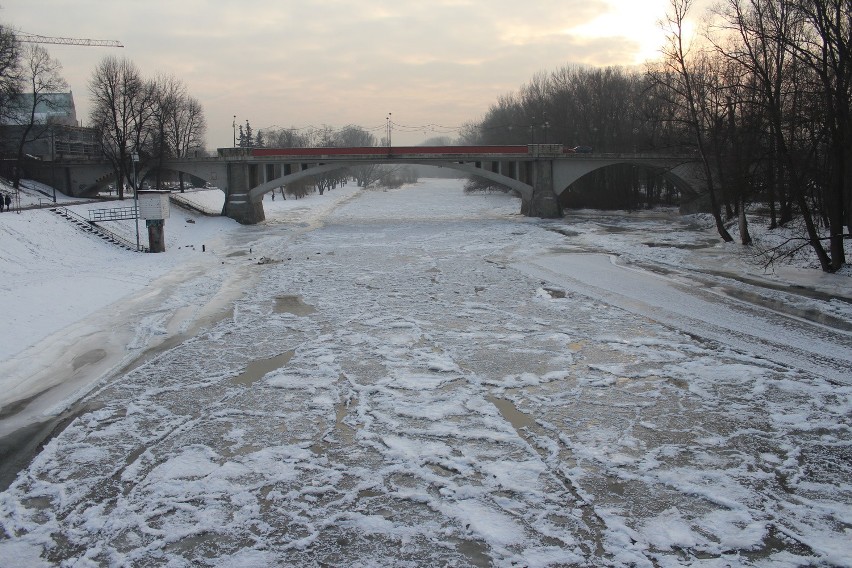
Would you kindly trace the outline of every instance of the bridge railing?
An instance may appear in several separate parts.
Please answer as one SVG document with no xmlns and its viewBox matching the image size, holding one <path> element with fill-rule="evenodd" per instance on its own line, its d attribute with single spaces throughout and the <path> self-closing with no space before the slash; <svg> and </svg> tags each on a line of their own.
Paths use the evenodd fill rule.
<svg viewBox="0 0 852 568">
<path fill-rule="evenodd" d="M 98 222 L 124 220 L 129 220 L 138 218 L 138 211 L 136 207 L 121 207 L 119 208 L 97 209 L 92 209 L 88 211 L 89 215 L 89 221 L 94 222 Z"/>
<path fill-rule="evenodd" d="M 566 147 L 561 144 L 529 144 L 528 149 L 530 155 L 536 157 L 542 156 L 545 157 L 554 157 L 561 156 L 566 153 Z"/>
<path fill-rule="evenodd" d="M 106 229 L 100 225 L 95 225 L 95 223 L 79 215 L 65 207 L 59 206 L 54 209 L 60 211 L 70 219 L 93 225 L 97 231 L 120 243 L 126 247 L 137 251 L 138 252 L 149 252 L 148 248 L 141 244 L 138 248 L 136 243 L 113 232 Z"/>
</svg>

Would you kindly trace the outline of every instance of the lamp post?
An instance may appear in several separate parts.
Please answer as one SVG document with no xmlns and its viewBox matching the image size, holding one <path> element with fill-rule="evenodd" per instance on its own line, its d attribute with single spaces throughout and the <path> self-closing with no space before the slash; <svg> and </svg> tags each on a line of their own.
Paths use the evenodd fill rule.
<svg viewBox="0 0 852 568">
<path fill-rule="evenodd" d="M 51 126 L 50 135 L 50 142 L 51 156 L 52 164 L 54 164 L 56 159 L 55 142 L 55 129 Z M 57 202 L 55 183 L 53 185 L 53 203 Z M 53 165 L 51 165 L 51 170 L 53 170 Z"/>
<path fill-rule="evenodd" d="M 236 115 L 233 116 L 233 121 L 232 125 L 233 129 L 233 147 L 236 148 Z"/>
<path fill-rule="evenodd" d="M 132 163 L 133 186 L 134 194 L 135 226 L 136 224 L 136 247 L 137 253 L 140 249 L 139 222 L 138 193 L 138 182 L 136 174 L 136 165 L 139 160 L 139 156 L 138 151 L 134 150 L 131 155 Z"/>
<path fill-rule="evenodd" d="M 391 121 L 392 113 L 389 112 L 386 119 L 387 121 L 387 139 L 388 151 L 390 154 L 392 143 L 391 144 L 392 127 L 392 123 Z"/>
</svg>

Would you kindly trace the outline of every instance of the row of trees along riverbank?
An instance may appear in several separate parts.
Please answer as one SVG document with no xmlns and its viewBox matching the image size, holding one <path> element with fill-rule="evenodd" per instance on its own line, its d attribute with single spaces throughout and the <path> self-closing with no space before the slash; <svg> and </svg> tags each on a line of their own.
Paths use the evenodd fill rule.
<svg viewBox="0 0 852 568">
<path fill-rule="evenodd" d="M 824 271 L 837 271 L 845 262 L 844 242 L 852 232 L 852 0 L 723 0 L 704 14 L 693 13 L 693 0 L 671 0 L 662 25 L 667 37 L 661 60 L 642 69 L 565 67 L 536 75 L 516 92 L 499 97 L 480 121 L 468 125 L 461 136 L 464 142 L 482 144 L 564 143 L 588 145 L 605 152 L 687 152 L 700 158 L 707 177 L 710 203 L 720 237 L 732 241 L 724 220 L 738 219 L 742 244 L 751 243 L 744 212 L 757 203 L 768 209 L 770 228 L 801 222 L 802 235 L 777 252 L 810 247 Z M 666 200 L 667 187 L 654 177 L 631 168 L 622 168 L 622 172 L 597 175 L 595 191 L 609 191 L 613 206 L 622 207 L 640 200 L 652 203 Z M 690 37 L 685 31 L 689 17 L 703 21 L 700 32 Z"/>
</svg>

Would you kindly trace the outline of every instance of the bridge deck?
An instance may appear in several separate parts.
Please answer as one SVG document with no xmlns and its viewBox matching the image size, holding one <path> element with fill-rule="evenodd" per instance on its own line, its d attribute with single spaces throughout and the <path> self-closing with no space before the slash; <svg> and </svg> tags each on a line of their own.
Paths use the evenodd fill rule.
<svg viewBox="0 0 852 568">
<path fill-rule="evenodd" d="M 598 161 L 615 159 L 636 162 L 664 160 L 692 160 L 695 156 L 681 155 L 641 153 L 625 153 L 575 152 L 572 148 L 557 144 L 536 144 L 532 145 L 429 146 L 327 147 L 271 148 L 219 148 L 216 160 L 229 161 L 282 161 L 350 160 L 355 161 L 395 159 L 462 161 L 493 161 L 534 160 L 538 158 Z"/>
<path fill-rule="evenodd" d="M 506 145 L 502 146 L 414 146 L 340 147 L 286 148 L 254 148 L 246 150 L 240 149 L 219 149 L 220 154 L 224 157 L 239 156 L 258 158 L 300 159 L 304 158 L 323 159 L 344 159 L 349 158 L 360 159 L 369 158 L 403 157 L 413 159 L 443 159 L 447 160 L 496 158 L 501 159 L 513 158 L 517 159 L 531 157 L 531 148 L 525 145 Z M 549 155 L 561 155 L 565 149 L 560 145 L 549 145 L 544 149 L 536 147 L 535 152 L 545 152 Z"/>
</svg>

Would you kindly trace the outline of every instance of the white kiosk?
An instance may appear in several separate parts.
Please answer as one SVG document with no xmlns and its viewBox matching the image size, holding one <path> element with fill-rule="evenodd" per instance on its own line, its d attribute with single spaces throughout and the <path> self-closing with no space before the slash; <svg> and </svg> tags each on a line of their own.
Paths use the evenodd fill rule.
<svg viewBox="0 0 852 568">
<path fill-rule="evenodd" d="M 139 217 L 146 220 L 146 227 L 148 228 L 149 246 L 149 252 L 165 252 L 164 225 L 164 220 L 168 218 L 170 209 L 169 204 L 169 196 L 170 192 L 167 190 L 138 190 L 138 197 Z"/>
</svg>

